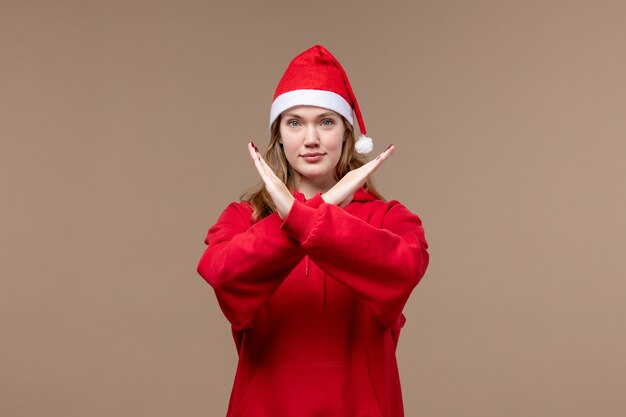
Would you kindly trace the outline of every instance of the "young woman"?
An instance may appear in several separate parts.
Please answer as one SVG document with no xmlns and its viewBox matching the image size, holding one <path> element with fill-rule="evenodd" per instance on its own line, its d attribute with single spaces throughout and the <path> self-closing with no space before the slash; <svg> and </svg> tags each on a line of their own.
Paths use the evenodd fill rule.
<svg viewBox="0 0 626 417">
<path fill-rule="evenodd" d="M 402 311 L 411 293 L 428 268 L 429 256 L 421 219 L 397 201 L 384 202 L 368 178 L 394 151 L 393 145 L 367 163 L 361 155 L 371 150 L 371 139 L 362 136 L 356 142 L 353 125 L 355 115 L 362 135 L 366 132 L 361 113 L 345 72 L 337 60 L 322 46 L 316 45 L 292 59 L 276 90 L 270 116 L 270 142 L 263 156 L 251 141 L 248 150 L 262 181 L 260 189 L 240 202 L 231 203 L 208 232 L 204 243 L 208 245 L 198 264 L 198 272 L 213 288 L 222 311 L 230 323 L 239 359 L 226 417 L 403 417 L 402 395 L 395 353 L 400 331 L 406 320 Z"/>
</svg>

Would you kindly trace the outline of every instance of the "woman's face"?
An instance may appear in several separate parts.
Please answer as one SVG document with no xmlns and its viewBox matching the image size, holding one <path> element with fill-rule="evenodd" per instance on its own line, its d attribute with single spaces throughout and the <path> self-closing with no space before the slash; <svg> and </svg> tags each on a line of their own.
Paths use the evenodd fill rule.
<svg viewBox="0 0 626 417">
<path fill-rule="evenodd" d="M 336 183 L 334 176 L 334 170 L 340 158 L 344 140 L 345 127 L 341 117 L 338 113 L 324 108 L 312 106 L 295 106 L 281 113 L 280 130 L 281 141 L 287 161 L 300 176 L 297 180 L 299 186 L 305 185 L 303 182 L 316 186 L 321 191 L 330 187 Z"/>
</svg>

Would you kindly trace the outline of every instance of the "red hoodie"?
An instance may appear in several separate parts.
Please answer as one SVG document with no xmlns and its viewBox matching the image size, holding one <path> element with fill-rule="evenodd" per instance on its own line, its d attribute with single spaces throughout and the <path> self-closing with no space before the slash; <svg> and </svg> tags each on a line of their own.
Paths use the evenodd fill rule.
<svg viewBox="0 0 626 417">
<path fill-rule="evenodd" d="M 395 353 L 400 331 L 406 320 L 402 311 L 412 291 L 425 273 L 430 260 L 421 219 L 397 201 L 383 202 L 361 188 L 345 209 L 324 202 L 319 193 L 307 201 L 301 193 L 295 192 L 296 201 L 284 221 L 275 213 L 255 223 L 251 221 L 252 207 L 246 202 L 231 203 L 208 232 L 205 241 L 207 247 L 197 267 L 198 272 L 213 288 L 222 311 L 230 323 L 239 359 L 226 417 L 400 417 L 404 416 L 400 382 Z"/>
</svg>

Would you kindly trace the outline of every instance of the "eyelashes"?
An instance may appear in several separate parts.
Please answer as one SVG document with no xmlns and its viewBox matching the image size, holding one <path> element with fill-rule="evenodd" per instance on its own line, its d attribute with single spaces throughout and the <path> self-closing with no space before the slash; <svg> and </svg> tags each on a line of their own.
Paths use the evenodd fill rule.
<svg viewBox="0 0 626 417">
<path fill-rule="evenodd" d="M 320 122 L 320 124 L 323 126 L 331 126 L 335 124 L 335 121 L 331 119 L 325 119 Z M 300 125 L 301 125 L 299 121 L 294 119 L 287 121 L 287 125 L 291 127 L 296 127 Z"/>
</svg>

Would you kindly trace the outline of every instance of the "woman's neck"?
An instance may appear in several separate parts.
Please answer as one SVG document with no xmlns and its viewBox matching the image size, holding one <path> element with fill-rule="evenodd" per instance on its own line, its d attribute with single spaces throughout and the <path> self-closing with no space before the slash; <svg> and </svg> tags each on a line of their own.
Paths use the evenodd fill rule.
<svg viewBox="0 0 626 417">
<path fill-rule="evenodd" d="M 296 190 L 304 195 L 306 199 L 310 199 L 318 193 L 324 193 L 333 187 L 337 182 L 334 177 L 326 178 L 321 178 L 315 179 L 298 177 L 295 186 Z"/>
</svg>

